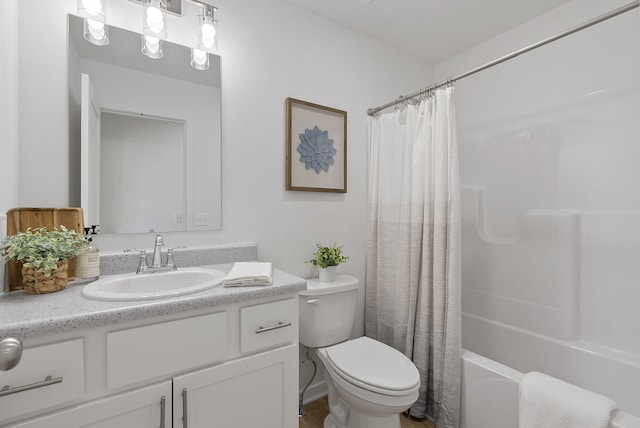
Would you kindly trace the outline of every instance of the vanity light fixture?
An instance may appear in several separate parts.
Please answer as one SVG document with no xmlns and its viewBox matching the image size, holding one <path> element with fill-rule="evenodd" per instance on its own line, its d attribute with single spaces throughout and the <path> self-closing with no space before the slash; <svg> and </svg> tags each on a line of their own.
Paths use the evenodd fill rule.
<svg viewBox="0 0 640 428">
<path fill-rule="evenodd" d="M 161 59 L 163 56 L 163 51 L 162 47 L 163 41 L 159 38 L 147 35 L 141 35 L 142 45 L 142 53 L 146 56 L 152 59 Z"/>
<path fill-rule="evenodd" d="M 90 19 L 95 21 L 104 23 L 106 20 L 106 0 L 77 0 L 77 11 L 80 16 L 86 19 Z"/>
<path fill-rule="evenodd" d="M 191 66 L 198 70 L 207 70 L 209 67 L 209 54 L 206 52 L 197 48 L 191 48 Z"/>
<path fill-rule="evenodd" d="M 106 0 L 77 0 L 77 11 L 80 16 L 84 18 L 84 38 L 93 44 L 100 46 L 105 46 L 109 44 L 108 33 L 108 28 L 105 24 L 106 18 Z"/>
<path fill-rule="evenodd" d="M 205 52 L 214 53 L 218 53 L 218 23 L 215 15 L 217 11 L 217 7 L 202 3 L 201 6 L 201 12 L 199 16 L 198 41 L 198 49 Z"/>
<path fill-rule="evenodd" d="M 109 44 L 108 31 L 108 27 L 102 22 L 87 18 L 84 18 L 84 30 L 83 34 L 85 39 L 91 43 L 98 46 L 105 46 Z"/>
<path fill-rule="evenodd" d="M 163 58 L 163 40 L 167 38 L 167 12 L 180 17 L 182 16 L 182 0 L 131 0 L 143 6 L 143 34 L 141 38 L 141 52 L 146 56 L 153 59 Z M 209 53 L 218 54 L 218 44 L 219 30 L 217 16 L 218 8 L 208 3 L 209 0 L 190 0 L 200 6 L 200 12 L 198 16 L 197 44 L 191 50 L 191 66 L 198 70 L 207 70 L 209 66 Z M 108 28 L 105 24 L 106 18 L 106 0 L 77 0 L 77 6 L 78 14 L 84 18 L 84 38 L 95 45 L 102 46 L 109 45 Z"/>
<path fill-rule="evenodd" d="M 166 15 L 167 13 L 166 0 L 144 0 L 143 5 L 143 30 L 144 34 L 161 39 L 165 39 L 167 36 L 167 19 Z"/>
</svg>

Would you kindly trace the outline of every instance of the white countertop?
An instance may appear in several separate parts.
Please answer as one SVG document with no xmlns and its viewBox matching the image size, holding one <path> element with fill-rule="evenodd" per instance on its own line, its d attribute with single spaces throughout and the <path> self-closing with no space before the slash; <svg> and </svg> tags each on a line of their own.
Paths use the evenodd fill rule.
<svg viewBox="0 0 640 428">
<path fill-rule="evenodd" d="M 30 295 L 20 291 L 8 292 L 0 296 L 0 339 L 7 337 L 14 337 L 22 340 L 28 338 L 136 320 L 201 309 L 294 293 L 306 288 L 306 281 L 285 272 L 273 269 L 273 284 L 268 286 L 226 287 L 219 286 L 204 291 L 162 300 L 152 300 L 125 302 L 110 302 L 90 300 L 81 295 L 83 285 L 76 285 L 69 283 L 65 289 L 57 292 L 41 295 Z M 233 264 L 201 266 L 219 270 L 228 273 Z"/>
</svg>

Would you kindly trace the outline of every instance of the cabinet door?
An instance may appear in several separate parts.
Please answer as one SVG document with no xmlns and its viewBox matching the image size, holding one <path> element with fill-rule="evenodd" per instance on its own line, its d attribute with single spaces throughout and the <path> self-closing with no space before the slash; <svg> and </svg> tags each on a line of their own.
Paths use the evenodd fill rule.
<svg viewBox="0 0 640 428">
<path fill-rule="evenodd" d="M 256 428 L 298 428 L 297 405 L 298 381 L 298 356 L 297 343 L 288 346 L 268 351 L 174 378 L 174 397 L 173 428 Z"/>
<path fill-rule="evenodd" d="M 11 428 L 126 428 L 130 427 L 141 428 L 171 428 L 171 380 L 159 384 L 87 403 L 11 426 Z"/>
</svg>

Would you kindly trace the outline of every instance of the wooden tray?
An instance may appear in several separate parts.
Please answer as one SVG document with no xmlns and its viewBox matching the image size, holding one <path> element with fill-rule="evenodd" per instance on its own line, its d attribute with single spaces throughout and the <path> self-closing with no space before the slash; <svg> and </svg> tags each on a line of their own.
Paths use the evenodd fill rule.
<svg viewBox="0 0 640 428">
<path fill-rule="evenodd" d="M 13 235 L 19 232 L 23 232 L 30 228 L 47 227 L 48 230 L 62 225 L 70 230 L 74 230 L 78 233 L 84 235 L 84 229 L 83 212 L 81 208 L 12 208 L 7 213 L 7 236 Z M 8 274 L 9 290 L 17 290 L 23 288 L 22 283 L 21 264 L 11 261 L 7 262 Z M 75 277 L 75 258 L 69 261 L 69 281 Z"/>
</svg>

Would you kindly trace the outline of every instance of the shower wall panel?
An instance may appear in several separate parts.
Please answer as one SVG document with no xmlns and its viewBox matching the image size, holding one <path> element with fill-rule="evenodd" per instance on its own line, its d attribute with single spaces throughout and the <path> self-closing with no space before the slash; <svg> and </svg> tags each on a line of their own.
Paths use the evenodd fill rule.
<svg viewBox="0 0 640 428">
<path fill-rule="evenodd" d="M 640 361 L 640 310 L 640 293 L 640 116 L 640 17 L 638 8 L 456 83 L 456 106 L 458 122 L 463 206 L 463 310 L 466 314 L 539 334 L 638 365 Z M 568 24 L 571 16 L 583 11 L 588 19 L 617 6 L 617 1 L 599 2 L 588 0 L 574 2 L 507 35 L 436 68 L 436 74 L 452 75 L 467 70 L 451 68 L 505 45 L 520 48 L 587 19 Z"/>
</svg>

